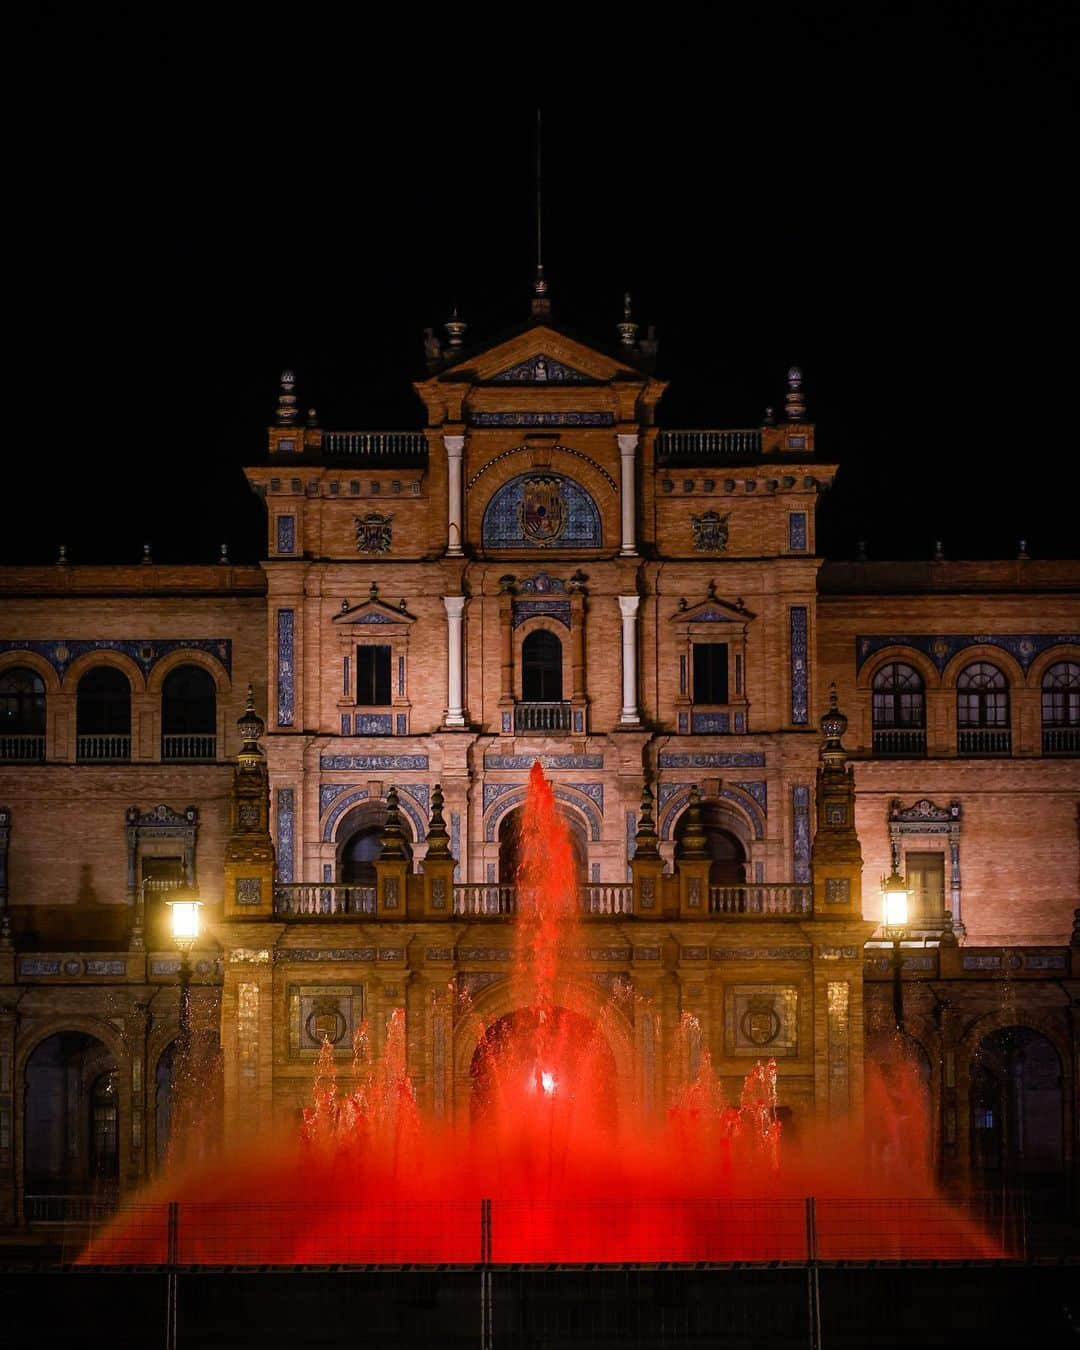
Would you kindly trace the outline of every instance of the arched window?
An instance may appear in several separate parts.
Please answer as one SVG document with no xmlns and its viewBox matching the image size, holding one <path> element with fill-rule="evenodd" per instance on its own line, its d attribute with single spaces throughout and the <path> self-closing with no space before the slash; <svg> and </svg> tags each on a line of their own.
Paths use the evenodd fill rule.
<svg viewBox="0 0 1080 1350">
<path fill-rule="evenodd" d="M 1067 661 L 1053 664 L 1045 672 L 1042 683 L 1042 722 L 1043 754 L 1080 755 L 1080 662 Z"/>
<path fill-rule="evenodd" d="M 516 710 L 515 729 L 522 732 L 568 731 L 570 727 L 570 706 L 563 702 L 563 645 L 555 634 L 545 629 L 538 629 L 527 635 L 522 644 L 522 705 Z"/>
<path fill-rule="evenodd" d="M 889 662 L 875 672 L 872 684 L 873 749 L 876 755 L 901 757 L 924 756 L 926 751 L 924 680 L 915 668 L 902 662 Z"/>
<path fill-rule="evenodd" d="M 213 760 L 216 756 L 216 688 L 210 673 L 196 665 L 182 665 L 169 672 L 162 685 L 162 760 Z"/>
<path fill-rule="evenodd" d="M 957 680 L 957 704 L 958 750 L 961 755 L 999 755 L 1011 753 L 1011 742 L 1008 681 L 997 667 L 985 662 L 977 662 L 964 669 Z"/>
<path fill-rule="evenodd" d="M 13 667 L 0 674 L 0 760 L 41 761 L 45 756 L 46 699 L 44 682 L 31 668 Z"/>
<path fill-rule="evenodd" d="M 110 666 L 99 666 L 88 671 L 80 680 L 77 691 L 77 757 L 80 761 L 95 760 L 116 761 L 130 759 L 131 737 L 131 691 L 129 682 L 122 672 Z"/>
</svg>

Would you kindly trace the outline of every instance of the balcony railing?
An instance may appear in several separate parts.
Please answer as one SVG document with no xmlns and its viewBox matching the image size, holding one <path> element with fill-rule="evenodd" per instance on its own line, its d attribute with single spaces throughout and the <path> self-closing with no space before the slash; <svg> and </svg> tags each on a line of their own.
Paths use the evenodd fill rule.
<svg viewBox="0 0 1080 1350">
<path fill-rule="evenodd" d="M 489 883 L 457 883 L 453 889 L 453 913 L 458 915 L 487 916 L 509 916 L 516 913 L 516 887 Z M 633 911 L 633 887 L 631 883 L 588 883 L 578 887 L 578 909 L 582 915 L 630 915 Z"/>
<path fill-rule="evenodd" d="M 1042 734 L 1042 746 L 1044 755 L 1080 755 L 1080 725 L 1064 727 L 1044 727 Z"/>
<path fill-rule="evenodd" d="M 277 883 L 274 889 L 274 913 L 286 917 L 319 917 L 349 915 L 374 915 L 376 911 L 376 886 L 336 883 Z"/>
<path fill-rule="evenodd" d="M 117 1191 L 109 1190 L 104 1192 L 82 1195 L 52 1194 L 25 1194 L 23 1201 L 25 1219 L 30 1223 L 71 1223 L 90 1224 L 105 1223 L 112 1219 L 118 1207 L 118 1196 Z"/>
<path fill-rule="evenodd" d="M 926 757 L 926 728 L 875 728 L 873 732 L 873 751 L 876 756 L 901 758 Z"/>
<path fill-rule="evenodd" d="M 22 762 L 42 762 L 45 758 L 45 736 L 33 734 L 12 734 L 0 736 L 0 760 Z"/>
<path fill-rule="evenodd" d="M 113 762 L 130 760 L 131 742 L 130 734 L 121 735 L 115 734 L 77 735 L 77 760 L 82 761 Z"/>
<path fill-rule="evenodd" d="M 216 734 L 210 733 L 188 733 L 162 735 L 162 759 L 168 761 L 211 761 L 216 759 Z"/>
<path fill-rule="evenodd" d="M 322 437 L 322 452 L 324 457 L 374 461 L 388 463 L 392 461 L 419 462 L 427 458 L 428 452 L 427 439 L 421 431 L 325 431 Z"/>
<path fill-rule="evenodd" d="M 748 915 L 797 915 L 810 914 L 812 907 L 812 887 L 807 884 L 781 883 L 757 883 L 734 886 L 709 886 L 709 912 L 715 914 Z"/>
<path fill-rule="evenodd" d="M 514 728 L 516 733 L 539 733 L 570 732 L 572 725 L 572 710 L 569 702 L 521 702 L 516 705 L 514 711 Z"/>
<path fill-rule="evenodd" d="M 972 755 L 1000 756 L 1011 754 L 1011 731 L 1007 728 L 959 728 L 958 733 L 958 754 L 963 755 Z"/>
<path fill-rule="evenodd" d="M 656 443 L 657 459 L 662 463 L 695 463 L 760 455 L 762 446 L 760 429 L 739 429 L 703 430 L 666 430 L 658 433 Z"/>
</svg>

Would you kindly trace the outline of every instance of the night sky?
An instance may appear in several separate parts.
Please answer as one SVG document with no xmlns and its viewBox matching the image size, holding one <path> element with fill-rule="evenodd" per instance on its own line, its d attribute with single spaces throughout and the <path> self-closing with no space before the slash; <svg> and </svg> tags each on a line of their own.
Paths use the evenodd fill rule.
<svg viewBox="0 0 1080 1350">
<path fill-rule="evenodd" d="M 245 28 L 223 28 L 220 11 L 37 7 L 32 37 L 12 60 L 28 78 L 8 169 L 7 309 L 16 350 L 9 363 L 1 562 L 51 562 L 61 540 L 75 562 L 136 561 L 148 540 L 158 561 L 210 561 L 224 539 L 239 561 L 260 557 L 263 520 L 239 467 L 260 459 L 283 365 L 297 369 L 300 399 L 330 428 L 392 428 L 422 425 L 410 381 L 423 376 L 422 331 L 459 307 L 472 343 L 527 318 L 533 261 L 534 108 L 544 113 L 544 252 L 556 321 L 611 346 L 626 289 L 639 321 L 658 326 L 663 426 L 756 426 L 767 403 L 781 406 L 787 364 L 802 363 L 820 452 L 842 466 L 821 511 L 820 550 L 842 558 L 865 536 L 872 557 L 927 557 L 940 537 L 949 557 L 1014 556 L 1021 535 L 1034 556 L 1076 556 L 1076 246 L 1073 4 L 762 6 L 733 21 L 719 8 L 674 21 L 611 10 L 621 40 L 575 34 L 576 12 L 548 7 L 485 22 L 480 10 L 431 28 L 412 10 L 390 38 L 267 8 Z M 477 55 L 481 30 L 497 50 Z M 373 10 L 338 11 L 368 23 Z"/>
</svg>

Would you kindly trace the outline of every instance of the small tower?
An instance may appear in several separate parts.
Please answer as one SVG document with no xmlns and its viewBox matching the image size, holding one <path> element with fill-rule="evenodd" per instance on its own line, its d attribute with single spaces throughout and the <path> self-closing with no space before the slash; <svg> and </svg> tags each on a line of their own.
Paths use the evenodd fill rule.
<svg viewBox="0 0 1080 1350">
<path fill-rule="evenodd" d="M 638 827 L 635 837 L 635 851 L 631 863 L 634 891 L 634 913 L 649 916 L 659 917 L 663 907 L 661 890 L 664 864 L 659 852 L 658 838 L 653 817 L 654 794 L 647 782 L 643 787 Z"/>
<path fill-rule="evenodd" d="M 224 854 L 224 919 L 272 918 L 275 865 L 275 851 L 269 828 L 269 785 L 265 758 L 258 742 L 266 726 L 254 707 L 253 688 L 249 683 L 245 710 L 237 724 L 243 742 L 236 758 L 230 799 L 230 830 Z"/>
<path fill-rule="evenodd" d="M 820 750 L 817 774 L 817 822 L 812 848 L 813 908 L 815 916 L 841 918 L 862 916 L 861 889 L 862 853 L 855 825 L 855 792 L 853 768 L 842 745 L 842 737 L 847 727 L 847 717 L 838 709 L 836 687 L 830 687 L 830 707 L 820 720 L 824 739 Z"/>
<path fill-rule="evenodd" d="M 391 785 L 386 796 L 387 814 L 380 838 L 380 853 L 375 863 L 377 894 L 377 913 L 393 918 L 406 919 L 407 888 L 410 869 L 401 820 L 397 790 Z"/>
<path fill-rule="evenodd" d="M 676 855 L 676 864 L 679 881 L 680 917 L 702 918 L 707 916 L 709 903 L 708 885 L 711 862 L 708 851 L 708 839 L 702 823 L 700 789 L 695 785 L 690 788 L 686 819 Z"/>
<path fill-rule="evenodd" d="M 449 918 L 452 911 L 452 888 L 455 863 L 443 814 L 444 799 L 440 783 L 433 787 L 431 802 L 431 813 L 427 837 L 427 852 L 422 866 L 424 882 L 424 918 Z"/>
<path fill-rule="evenodd" d="M 804 422 L 806 418 L 806 407 L 805 398 L 802 387 L 803 383 L 803 373 L 799 367 L 794 365 L 789 368 L 787 375 L 787 392 L 785 398 L 785 414 L 789 422 Z"/>
</svg>

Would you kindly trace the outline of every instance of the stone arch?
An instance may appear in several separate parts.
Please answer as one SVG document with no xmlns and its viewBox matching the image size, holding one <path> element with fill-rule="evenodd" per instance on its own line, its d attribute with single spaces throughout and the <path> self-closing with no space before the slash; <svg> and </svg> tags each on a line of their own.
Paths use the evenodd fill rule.
<svg viewBox="0 0 1080 1350">
<path fill-rule="evenodd" d="M 481 516 L 479 533 L 484 549 L 542 550 L 547 549 L 595 549 L 603 547 L 603 517 L 593 494 L 577 477 L 537 465 L 529 472 L 518 472 L 496 485 L 482 506 L 476 504 Z M 526 484 L 531 479 L 548 479 L 563 502 L 563 524 L 555 537 L 531 536 L 521 525 L 519 516 Z"/>
<path fill-rule="evenodd" d="M 1069 1161 L 1068 1137 L 1071 1132 L 1070 1059 L 1045 1028 L 1036 1029 L 1015 1018 L 1006 1017 L 1007 1025 L 986 1031 L 975 1044 L 965 1077 L 965 1124 L 968 1130 L 973 1177 L 1016 1184 L 1049 1183 L 1052 1191 L 1058 1191 Z"/>
<path fill-rule="evenodd" d="M 160 696 L 165 678 L 174 670 L 182 666 L 189 665 L 200 667 L 208 672 L 213 680 L 219 698 L 231 691 L 231 680 L 221 661 L 211 654 L 196 648 L 178 648 L 166 654 L 152 668 L 147 679 L 146 688 L 147 693 Z"/>
<path fill-rule="evenodd" d="M 579 885 L 587 883 L 589 876 L 587 821 L 573 809 L 561 812 L 567 826 L 572 851 L 577 867 L 576 881 Z M 504 866 L 504 851 L 514 851 L 516 865 L 517 839 L 508 839 L 507 832 L 512 830 L 516 836 L 523 807 L 519 805 L 502 813 L 497 832 L 499 848 L 498 879 L 500 885 L 513 885 L 516 867 Z"/>
<path fill-rule="evenodd" d="M 1037 691 L 1041 691 L 1043 678 L 1050 667 L 1061 662 L 1080 662 L 1080 647 L 1074 643 L 1060 643 L 1039 654 L 1029 667 L 1027 673 L 1027 682 L 1029 687 Z"/>
<path fill-rule="evenodd" d="M 101 1041 L 120 1065 L 127 1064 L 129 1059 L 123 1038 L 119 1031 L 106 1020 L 86 1015 L 73 1014 L 63 1016 L 35 1025 L 27 1037 L 17 1045 L 15 1060 L 15 1080 L 20 1083 L 24 1074 L 27 1061 L 40 1044 L 51 1036 L 69 1032 L 78 1032 Z"/>
<path fill-rule="evenodd" d="M 983 662 L 996 667 L 1002 672 L 1011 690 L 1023 689 L 1026 684 L 1025 674 L 1014 656 L 1004 648 L 990 644 L 977 644 L 964 648 L 955 654 L 944 667 L 941 677 L 941 687 L 955 692 L 960 673 L 971 665 Z"/>
<path fill-rule="evenodd" d="M 754 842 L 759 842 L 765 839 L 765 818 L 758 803 L 746 791 L 722 784 L 718 796 L 703 798 L 703 804 L 715 804 L 730 823 L 730 831 L 739 839 L 749 860 Z M 688 807 L 690 785 L 685 785 L 675 792 L 661 808 L 659 834 L 664 841 L 673 839 L 677 822 Z"/>
<path fill-rule="evenodd" d="M 603 820 L 599 810 L 589 796 L 571 784 L 555 784 L 552 789 L 556 800 L 577 813 L 584 818 L 584 824 L 589 842 L 599 842 L 602 837 Z M 496 843 L 500 820 L 506 812 L 524 803 L 528 789 L 523 785 L 512 788 L 502 793 L 494 799 L 486 811 L 483 819 L 485 843 Z"/>
<path fill-rule="evenodd" d="M 897 662 L 909 665 L 917 671 L 922 678 L 926 692 L 937 690 L 942 684 L 941 675 L 936 665 L 928 656 L 912 647 L 901 644 L 895 644 L 876 651 L 862 664 L 857 676 L 856 687 L 860 693 L 868 693 L 872 690 L 874 677 L 882 667 Z"/>
<path fill-rule="evenodd" d="M 111 648 L 99 648 L 81 654 L 73 660 L 64 675 L 63 686 L 65 691 L 76 692 L 80 681 L 92 668 L 100 666 L 109 666 L 119 670 L 128 678 L 132 695 L 140 695 L 146 693 L 146 682 L 141 670 L 135 661 L 124 653 Z"/>
<path fill-rule="evenodd" d="M 26 668 L 44 681 L 46 697 L 61 693 L 62 684 L 54 666 L 44 658 L 32 651 L 24 649 L 14 649 L 0 654 L 0 675 L 13 668 Z"/>
<path fill-rule="evenodd" d="M 323 843 L 337 842 L 343 815 L 358 803 L 369 802 L 382 805 L 383 813 L 385 818 L 385 798 L 371 798 L 369 788 L 347 787 L 329 803 L 323 815 L 320 836 Z M 407 788 L 395 784 L 398 795 L 400 808 L 411 829 L 411 843 L 414 847 L 426 837 L 426 821 L 427 807 L 411 795 Z"/>
<path fill-rule="evenodd" d="M 518 470 L 518 461 L 510 462 L 517 455 L 529 453 L 529 447 L 523 443 L 506 449 L 488 459 L 472 474 L 467 483 L 467 491 L 471 490 L 481 477 L 498 466 L 496 476 L 498 486 L 515 475 Z M 553 449 L 552 454 L 560 454 L 568 458 L 574 466 L 586 465 L 584 472 L 604 482 L 613 493 L 619 490 L 611 474 L 594 459 L 576 448 L 558 444 Z"/>
</svg>

